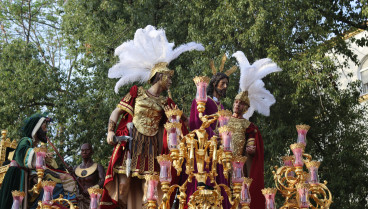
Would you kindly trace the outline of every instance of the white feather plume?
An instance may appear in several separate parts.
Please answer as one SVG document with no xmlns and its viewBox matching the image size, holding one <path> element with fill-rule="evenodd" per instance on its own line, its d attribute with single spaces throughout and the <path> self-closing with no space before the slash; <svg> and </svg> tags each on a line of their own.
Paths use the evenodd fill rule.
<svg viewBox="0 0 368 209">
<path fill-rule="evenodd" d="M 166 37 L 164 29 L 157 29 L 149 24 L 143 29 L 138 29 L 135 34 L 133 40 L 125 42 L 116 48 L 115 55 L 119 57 L 119 62 L 109 69 L 108 78 L 121 78 L 115 85 L 115 92 L 118 93 L 118 89 L 122 86 L 137 81 L 143 83 L 148 81 L 151 70 L 158 62 L 165 62 L 169 63 L 184 52 L 194 50 L 203 51 L 204 47 L 199 43 L 191 42 L 180 46 L 173 50 L 174 43 L 169 43 Z"/>
<path fill-rule="evenodd" d="M 239 92 L 244 91 L 248 91 L 248 95 L 250 102 L 250 106 L 247 112 L 243 115 L 247 120 L 253 115 L 254 111 L 256 111 L 268 117 L 270 113 L 270 106 L 274 104 L 276 101 L 273 95 L 264 87 L 264 82 L 261 80 L 270 73 L 282 71 L 271 59 L 267 58 L 261 59 L 255 62 L 251 65 L 246 57 L 242 51 L 238 51 L 231 56 L 236 58 L 239 64 L 241 74 L 239 84 Z"/>
</svg>

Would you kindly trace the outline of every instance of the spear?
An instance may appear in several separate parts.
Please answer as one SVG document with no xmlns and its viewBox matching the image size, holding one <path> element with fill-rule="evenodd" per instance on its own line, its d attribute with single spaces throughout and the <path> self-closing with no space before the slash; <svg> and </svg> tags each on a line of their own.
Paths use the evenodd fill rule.
<svg viewBox="0 0 368 209">
<path fill-rule="evenodd" d="M 69 173 L 71 174 L 72 178 L 76 181 L 78 185 L 81 189 L 82 190 L 82 194 L 85 195 L 86 193 L 85 189 L 84 188 L 80 182 L 76 177 L 74 173 L 75 172 L 70 172 L 69 169 L 69 165 L 65 162 L 63 158 L 60 154 L 57 149 L 49 139 L 50 138 L 46 137 L 48 142 L 56 153 L 66 168 Z"/>
</svg>

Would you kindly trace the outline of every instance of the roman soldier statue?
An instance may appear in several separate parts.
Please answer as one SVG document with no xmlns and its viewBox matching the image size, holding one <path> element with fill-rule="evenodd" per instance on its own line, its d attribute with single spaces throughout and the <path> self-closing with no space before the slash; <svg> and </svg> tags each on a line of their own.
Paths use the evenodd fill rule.
<svg viewBox="0 0 368 209">
<path fill-rule="evenodd" d="M 233 55 L 239 63 L 241 73 L 240 80 L 239 92 L 236 96 L 233 105 L 233 114 L 229 121 L 228 126 L 230 126 L 234 129 L 232 142 L 234 155 L 243 156 L 247 156 L 247 160 L 244 169 L 244 174 L 248 177 L 253 179 L 252 183 L 250 187 L 251 202 L 250 209 L 260 209 L 265 208 L 265 200 L 261 191 L 264 187 L 264 148 L 261 134 L 257 126 L 248 120 L 255 111 L 266 116 L 270 115 L 270 106 L 276 102 L 275 98 L 269 91 L 264 88 L 264 84 L 261 79 L 270 73 L 281 71 L 281 69 L 269 59 L 262 59 L 257 61 L 251 66 L 243 53 L 239 51 Z"/>
<path fill-rule="evenodd" d="M 120 78 L 115 87 L 115 91 L 118 92 L 119 87 L 132 82 L 150 83 L 150 87 L 146 89 L 142 87 L 132 86 L 129 92 L 122 99 L 110 116 L 108 131 L 107 142 L 115 147 L 113 151 L 106 175 L 104 186 L 104 192 L 100 204 L 101 208 L 142 208 L 143 186 L 145 175 L 159 173 L 159 166 L 155 158 L 161 153 L 168 153 L 168 148 L 165 131 L 163 125 L 166 119 L 164 109 L 168 107 L 173 108 L 175 105 L 172 99 L 164 96 L 163 92 L 168 91 L 172 83 L 172 78 L 174 71 L 168 68 L 169 63 L 180 55 L 181 53 L 192 50 L 204 50 L 204 47 L 200 44 L 192 42 L 185 44 L 173 49 L 174 43 L 168 42 L 164 30 L 149 25 L 143 29 L 138 29 L 135 34 L 134 39 L 124 43 L 116 49 L 115 53 L 119 58 L 119 62 L 110 69 L 108 74 L 109 78 Z M 120 116 L 122 117 L 119 123 L 118 121 Z"/>
</svg>

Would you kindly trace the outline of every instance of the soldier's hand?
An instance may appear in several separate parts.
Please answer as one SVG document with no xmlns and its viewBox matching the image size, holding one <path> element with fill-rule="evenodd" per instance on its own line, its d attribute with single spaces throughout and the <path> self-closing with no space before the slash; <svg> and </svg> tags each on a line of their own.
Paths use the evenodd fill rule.
<svg viewBox="0 0 368 209">
<path fill-rule="evenodd" d="M 256 146 L 246 146 L 246 152 L 250 155 L 254 155 L 256 150 Z"/>
<path fill-rule="evenodd" d="M 111 145 L 114 145 L 113 139 L 115 135 L 116 134 L 112 131 L 109 131 L 107 137 L 107 143 Z"/>
<path fill-rule="evenodd" d="M 71 174 L 75 173 L 74 172 L 74 171 L 73 167 L 69 166 L 68 168 L 67 166 L 67 171 Z"/>
</svg>

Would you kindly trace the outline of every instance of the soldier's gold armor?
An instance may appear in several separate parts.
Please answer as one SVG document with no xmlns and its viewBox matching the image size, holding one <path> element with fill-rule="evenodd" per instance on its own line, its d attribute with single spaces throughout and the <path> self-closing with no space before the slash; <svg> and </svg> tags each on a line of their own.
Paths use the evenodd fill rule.
<svg viewBox="0 0 368 209">
<path fill-rule="evenodd" d="M 245 152 L 244 152 L 247 141 L 246 136 L 246 129 L 249 127 L 250 123 L 251 122 L 246 119 L 242 119 L 231 117 L 229 121 L 228 126 L 232 127 L 234 130 L 232 137 L 233 152 L 235 155 L 244 156 L 245 154 Z"/>
<path fill-rule="evenodd" d="M 133 138 L 131 142 L 131 167 L 132 177 L 144 178 L 146 174 L 152 174 L 157 172 L 157 168 L 159 168 L 156 158 L 162 145 L 163 126 L 161 122 L 164 116 L 164 107 L 167 102 L 167 98 L 160 96 L 156 97 L 150 94 L 143 87 L 139 87 L 135 101 L 134 108 L 134 112 L 132 121 L 134 126 L 131 134 Z M 120 165 L 114 167 L 114 172 L 121 174 L 126 174 L 126 166 L 127 154 L 126 152 Z M 120 107 L 125 107 L 121 104 L 120 102 Z M 129 96 L 124 97 L 129 99 Z"/>
<path fill-rule="evenodd" d="M 164 108 L 166 102 L 166 98 L 162 96 L 155 97 L 146 92 L 142 87 L 139 87 L 138 94 L 135 103 L 134 110 L 133 123 L 138 132 L 146 136 L 155 136 L 158 132 L 160 121 L 162 119 Z"/>
</svg>

